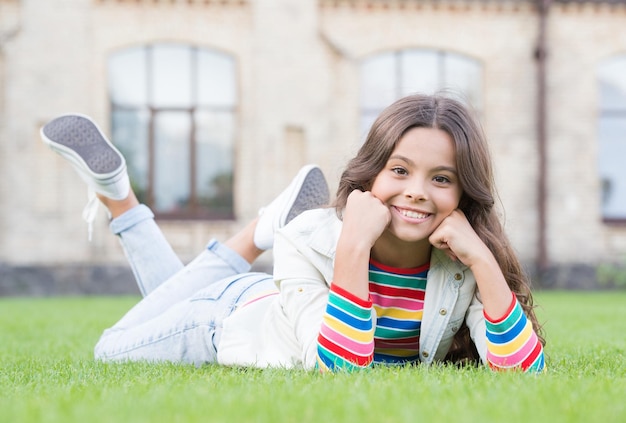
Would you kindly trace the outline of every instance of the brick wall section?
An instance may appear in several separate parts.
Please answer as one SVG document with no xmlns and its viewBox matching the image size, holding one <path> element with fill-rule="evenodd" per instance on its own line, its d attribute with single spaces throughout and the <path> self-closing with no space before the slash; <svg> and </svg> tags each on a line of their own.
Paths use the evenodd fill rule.
<svg viewBox="0 0 626 423">
<path fill-rule="evenodd" d="M 185 261 L 191 259 L 213 235 L 222 240 L 256 214 L 256 210 L 280 191 L 299 166 L 309 161 L 321 164 L 334 190 L 345 161 L 354 153 L 362 136 L 358 131 L 358 65 L 361 58 L 383 50 L 415 47 L 445 49 L 477 58 L 484 66 L 484 124 L 496 162 L 497 179 L 509 234 L 524 261 L 531 266 L 536 257 L 537 223 L 536 67 L 533 57 L 537 36 L 537 15 L 531 2 L 280 0 L 177 1 L 65 0 L 0 0 L 0 166 L 0 262 L 7 266 L 124 265 L 125 260 L 116 239 L 108 234 L 105 214 L 97 216 L 95 240 L 89 245 L 80 216 L 87 191 L 68 166 L 42 145 L 38 136 L 39 126 L 61 112 L 77 111 L 91 115 L 108 130 L 109 114 L 106 90 L 106 56 L 114 50 L 138 44 L 162 41 L 187 42 L 228 52 L 236 58 L 239 75 L 239 129 L 236 150 L 236 222 L 161 222 L 165 233 Z M 549 18 L 548 95 L 548 249 L 552 263 L 562 266 L 592 266 L 601 260 L 618 258 L 626 248 L 626 229 L 601 223 L 597 163 L 595 68 L 602 60 L 626 50 L 626 8 L 621 4 L 554 4 Z M 8 27 L 19 29 L 10 39 L 1 38 Z"/>
</svg>

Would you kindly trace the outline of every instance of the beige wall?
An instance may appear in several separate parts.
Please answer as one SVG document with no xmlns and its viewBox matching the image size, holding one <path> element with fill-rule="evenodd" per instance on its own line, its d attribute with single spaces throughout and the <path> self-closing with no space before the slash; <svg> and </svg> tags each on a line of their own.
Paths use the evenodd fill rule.
<svg viewBox="0 0 626 423">
<path fill-rule="evenodd" d="M 550 22 L 550 39 L 553 46 L 549 63 L 549 107 L 550 115 L 549 140 L 549 208 L 548 237 L 551 255 L 556 262 L 596 262 L 606 255 L 623 257 L 626 253 L 626 227 L 608 226 L 602 222 L 600 211 L 600 184 L 597 162 L 597 122 L 598 100 L 596 84 L 596 69 L 602 61 L 616 54 L 626 54 L 626 12 L 624 8 L 596 7 L 587 7 L 561 7 L 554 13 Z"/>
<path fill-rule="evenodd" d="M 536 258 L 537 216 L 536 68 L 533 56 L 537 39 L 538 16 L 529 2 L 462 2 L 394 1 L 384 2 L 311 0 L 149 1 L 129 2 L 113 0 L 0 0 L 0 177 L 0 262 L 12 264 L 104 263 L 125 261 L 115 239 L 107 234 L 105 213 L 99 214 L 93 243 L 87 243 L 85 226 L 79 218 L 87 193 L 70 168 L 39 142 L 38 127 L 57 114 L 73 110 L 91 115 L 106 128 L 109 117 L 105 67 L 107 55 L 119 48 L 155 41 L 182 41 L 222 50 L 234 56 L 238 66 L 239 99 L 236 168 L 236 222 L 161 222 L 168 238 L 185 260 L 191 258 L 213 234 L 221 240 L 255 214 L 258 207 L 278 192 L 303 162 L 321 163 L 333 188 L 346 160 L 353 154 L 362 136 L 358 128 L 358 66 L 361 58 L 383 50 L 413 47 L 436 48 L 462 53 L 480 61 L 484 70 L 484 126 L 491 144 L 508 233 L 524 261 L 531 264 Z M 548 20 L 548 197 L 547 236 L 549 259 L 556 264 L 594 264 L 607 257 L 616 258 L 626 250 L 626 229 L 605 225 L 601 219 L 597 163 L 595 66 L 612 54 L 626 54 L 626 9 L 622 7 L 555 6 Z M 20 29 L 12 38 L 1 38 L 9 27 Z"/>
</svg>

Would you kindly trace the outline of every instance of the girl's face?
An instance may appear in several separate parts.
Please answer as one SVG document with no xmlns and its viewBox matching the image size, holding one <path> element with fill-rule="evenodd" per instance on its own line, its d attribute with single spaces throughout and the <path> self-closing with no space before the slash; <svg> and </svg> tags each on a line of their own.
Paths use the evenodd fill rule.
<svg viewBox="0 0 626 423">
<path fill-rule="evenodd" d="M 429 250 L 428 238 L 446 217 L 457 208 L 462 194 L 456 166 L 456 157 L 454 143 L 450 135 L 445 131 L 438 129 L 417 127 L 411 129 L 400 139 L 382 171 L 376 176 L 371 189 L 371 193 L 389 207 L 391 214 L 390 224 L 380 238 L 386 247 L 398 246 L 400 249 L 408 243 L 415 243 Z"/>
</svg>

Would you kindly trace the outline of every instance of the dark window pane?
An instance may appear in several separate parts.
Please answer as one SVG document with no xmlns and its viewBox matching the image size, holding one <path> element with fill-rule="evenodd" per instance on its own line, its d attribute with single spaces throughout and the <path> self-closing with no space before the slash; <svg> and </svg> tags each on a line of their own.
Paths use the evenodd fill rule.
<svg viewBox="0 0 626 423">
<path fill-rule="evenodd" d="M 403 96 L 415 93 L 433 94 L 440 85 L 440 70 L 438 54 L 434 51 L 424 50 L 408 50 L 403 52 L 399 55 L 401 71 L 399 84 L 401 88 L 400 93 Z"/>
<path fill-rule="evenodd" d="M 130 48 L 119 52 L 114 53 L 108 60 L 108 83 L 111 102 L 120 106 L 130 106 L 141 107 L 148 104 L 146 74 L 147 70 L 146 52 L 146 48 Z"/>
<path fill-rule="evenodd" d="M 154 203 L 155 211 L 169 214 L 182 212 L 189 207 L 191 193 L 190 188 L 190 156 L 189 141 L 191 132 L 191 123 L 190 114 L 183 112 L 160 112 L 155 115 L 155 159 L 154 182 Z"/>
<path fill-rule="evenodd" d="M 626 219 L 626 55 L 611 58 L 598 67 L 599 115 L 598 135 L 599 139 L 598 166 L 602 187 L 602 212 L 604 217 L 610 219 Z"/>
<path fill-rule="evenodd" d="M 395 55 L 389 52 L 373 56 L 366 59 L 361 63 L 361 88 L 360 92 L 361 98 L 361 107 L 368 109 L 381 109 L 393 102 L 397 95 L 396 90 L 396 80 L 394 77 L 396 73 Z"/>
<path fill-rule="evenodd" d="M 196 186 L 199 204 L 206 206 L 212 215 L 231 218 L 233 205 L 233 148 L 232 141 L 234 134 L 234 118 L 232 113 L 222 112 L 197 112 L 196 117 Z"/>
<path fill-rule="evenodd" d="M 198 59 L 198 105 L 203 106 L 222 107 L 233 108 L 236 103 L 236 90 L 234 60 L 230 57 L 219 53 L 199 52 Z"/>
<path fill-rule="evenodd" d="M 172 45 L 157 45 L 152 48 L 151 61 L 152 76 L 151 81 L 151 102 L 154 107 L 163 107 L 167 108 L 176 107 L 183 107 L 188 108 L 192 106 L 192 51 L 188 46 Z"/>
<path fill-rule="evenodd" d="M 609 218 L 617 218 L 626 219 L 626 117 L 622 118 L 610 117 L 601 117 L 599 124 L 600 147 L 599 154 L 599 168 L 603 191 L 602 209 L 604 217 Z"/>
<path fill-rule="evenodd" d="M 442 83 L 442 88 L 449 89 L 454 93 L 458 93 L 458 99 L 470 105 L 477 110 L 482 110 L 482 68 L 479 62 L 457 54 L 446 54 L 445 59 L 445 65 L 443 71 L 444 76 Z"/>
<path fill-rule="evenodd" d="M 599 67 L 598 72 L 598 78 L 600 93 L 600 107 L 602 111 L 613 111 L 617 110 L 626 112 L 626 55 L 621 57 L 613 58 Z"/>
<path fill-rule="evenodd" d="M 116 146 L 122 153 L 126 161 L 130 179 L 133 189 L 139 200 L 145 204 L 148 200 L 147 196 L 148 184 L 149 156 L 149 141 L 148 137 L 149 113 L 147 110 L 127 110 L 119 109 L 112 112 L 112 137 L 115 142 Z"/>
</svg>

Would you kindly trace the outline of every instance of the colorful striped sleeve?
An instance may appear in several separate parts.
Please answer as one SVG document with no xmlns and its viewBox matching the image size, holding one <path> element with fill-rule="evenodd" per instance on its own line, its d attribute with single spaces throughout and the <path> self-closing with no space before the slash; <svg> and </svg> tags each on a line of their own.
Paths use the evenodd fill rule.
<svg viewBox="0 0 626 423">
<path fill-rule="evenodd" d="M 373 305 L 371 299 L 366 301 L 331 283 L 327 307 L 318 337 L 317 358 L 317 367 L 322 371 L 353 370 L 371 366 L 374 354 L 374 336 L 375 328 L 372 316 Z"/>
<path fill-rule="evenodd" d="M 503 317 L 499 319 L 492 319 L 485 312 L 487 344 L 487 359 L 490 367 L 495 370 L 520 369 L 526 372 L 539 372 L 543 371 L 545 364 L 544 360 L 543 347 L 537 335 L 533 329 L 531 321 L 526 316 L 515 295 L 513 293 L 511 304 Z"/>
</svg>

